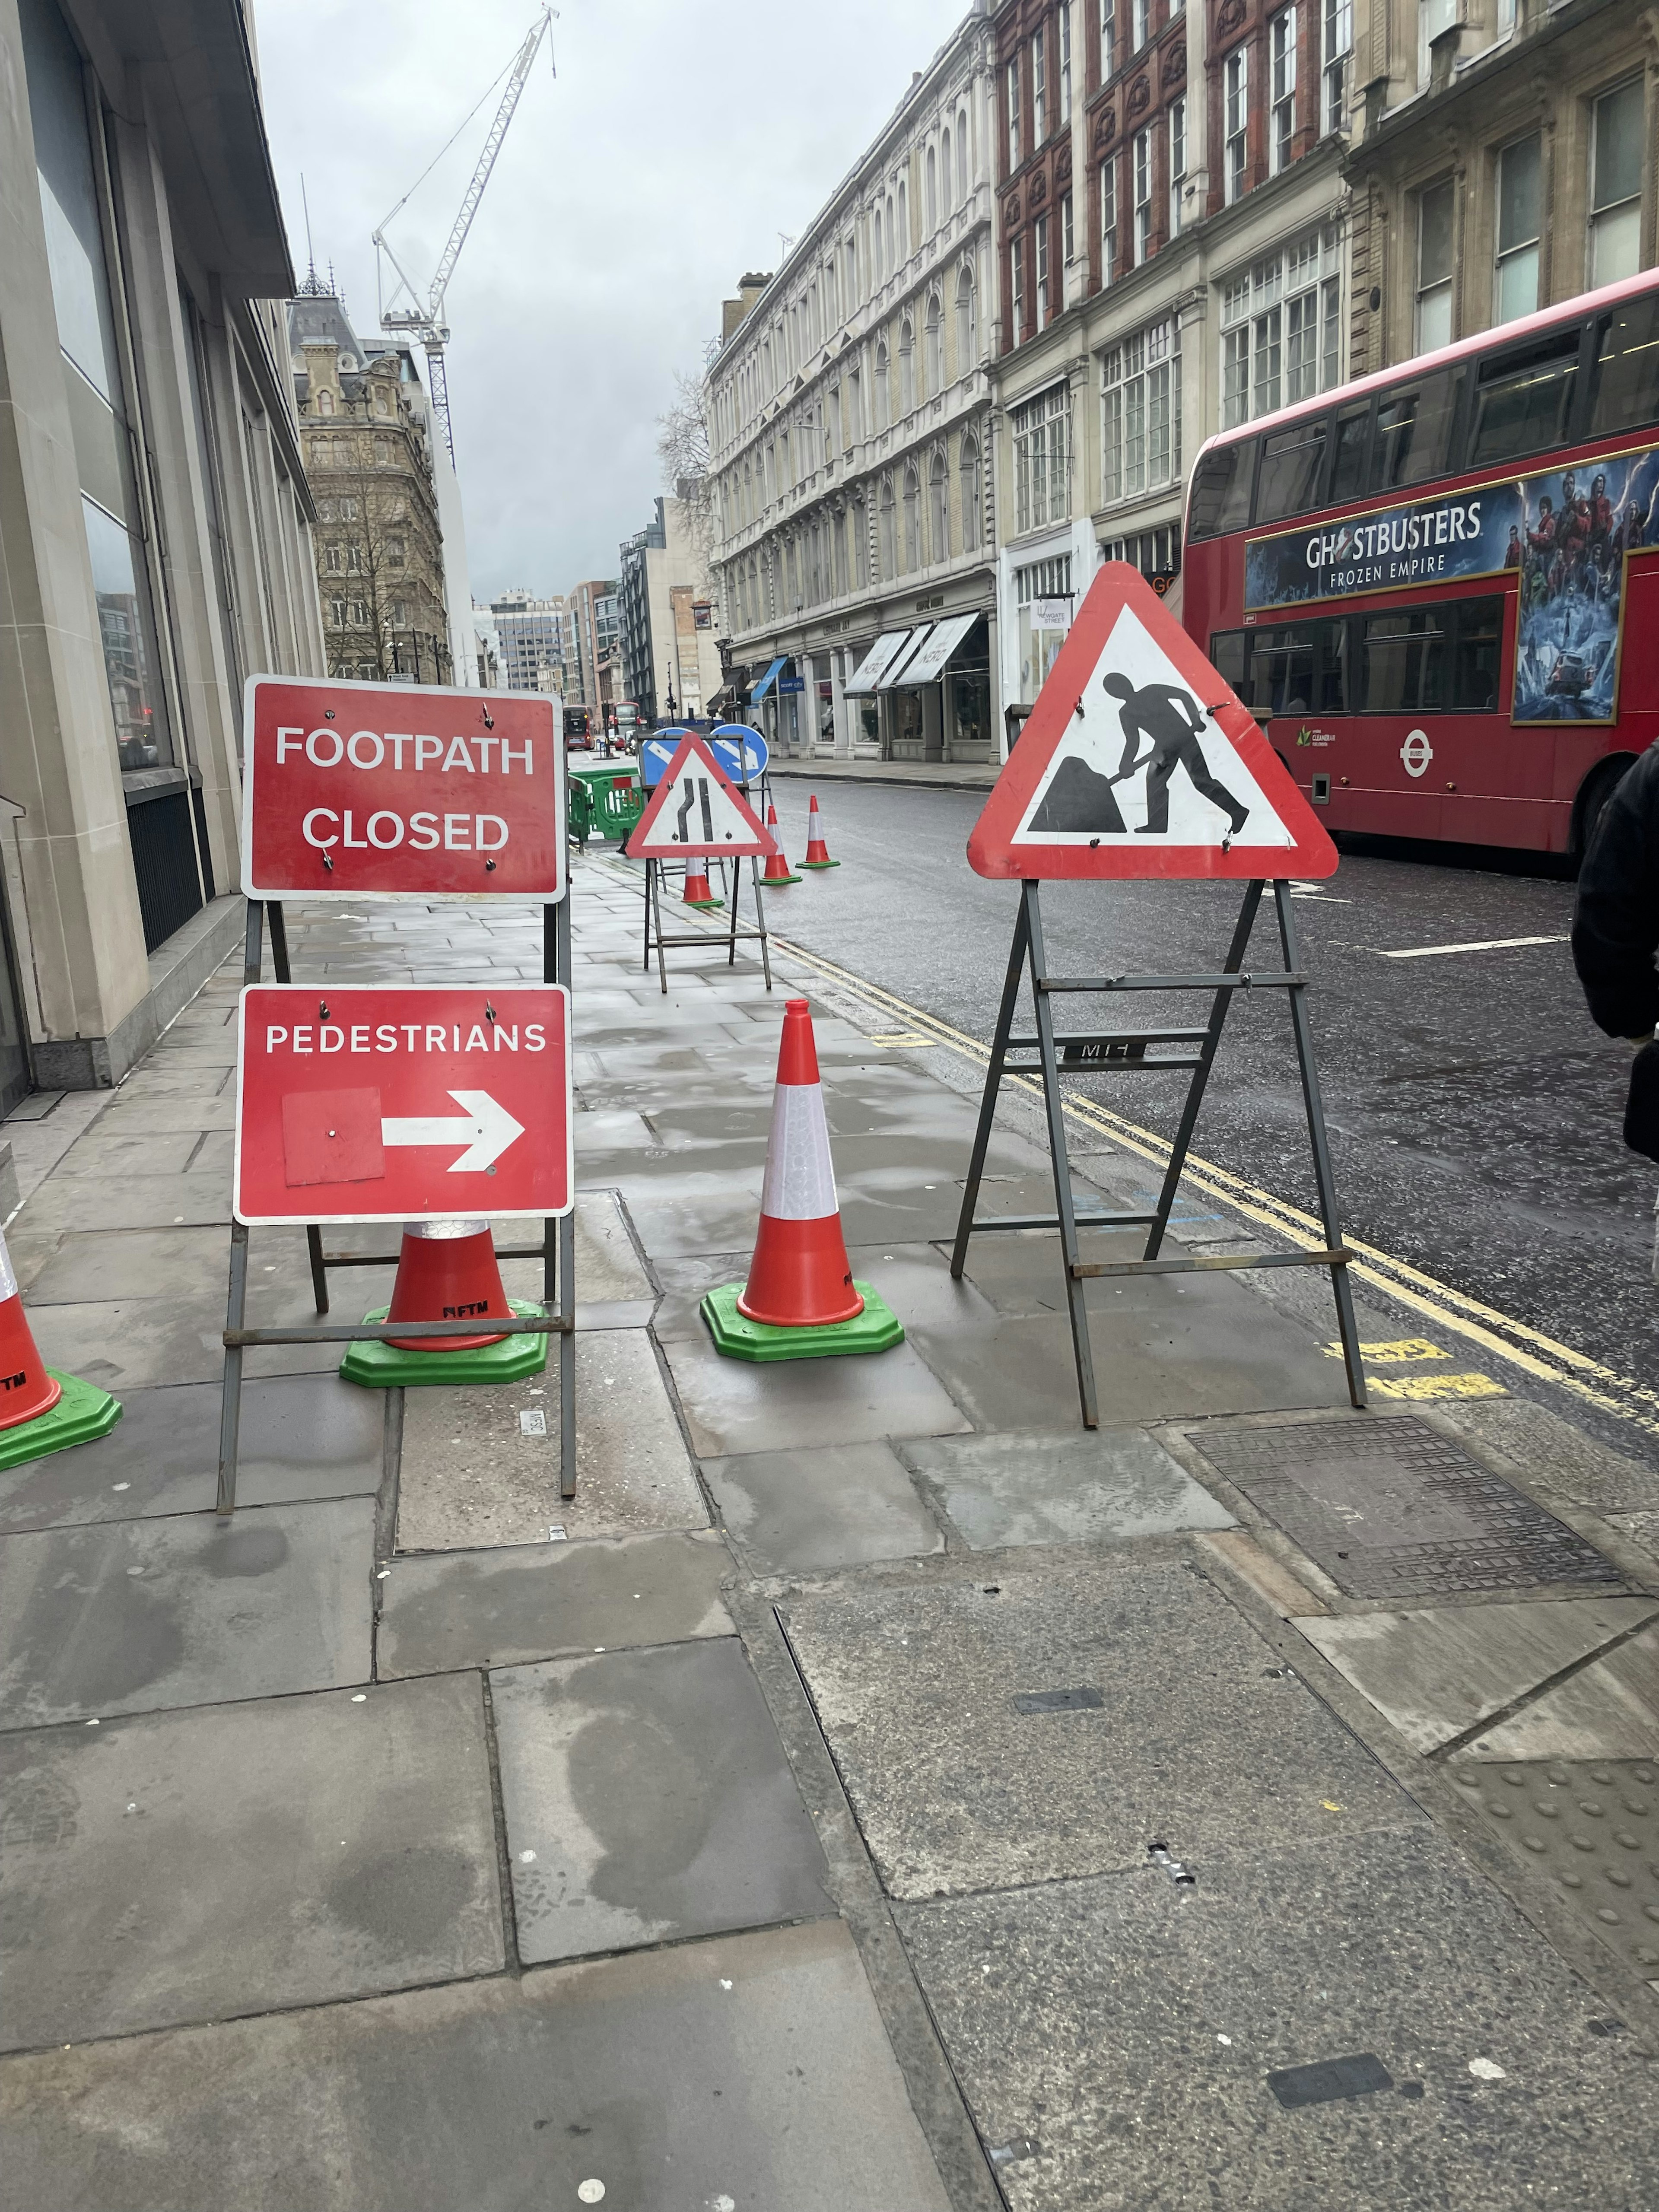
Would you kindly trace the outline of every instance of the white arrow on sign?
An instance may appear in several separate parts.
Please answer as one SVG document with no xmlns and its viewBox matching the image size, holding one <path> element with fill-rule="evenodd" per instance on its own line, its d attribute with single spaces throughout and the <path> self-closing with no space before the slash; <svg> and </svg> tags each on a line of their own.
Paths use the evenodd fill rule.
<svg viewBox="0 0 1659 2212">
<path fill-rule="evenodd" d="M 466 1110 L 463 1117 L 383 1117 L 381 1123 L 381 1142 L 387 1147 L 464 1144 L 467 1148 L 450 1164 L 449 1172 L 483 1171 L 490 1167 L 524 1132 L 522 1125 L 487 1092 L 480 1091 L 452 1091 L 447 1094 Z"/>
</svg>

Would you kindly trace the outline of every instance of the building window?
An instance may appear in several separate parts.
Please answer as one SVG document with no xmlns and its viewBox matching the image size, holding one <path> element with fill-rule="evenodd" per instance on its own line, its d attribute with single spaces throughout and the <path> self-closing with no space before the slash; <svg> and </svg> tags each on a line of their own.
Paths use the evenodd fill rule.
<svg viewBox="0 0 1659 2212">
<path fill-rule="evenodd" d="M 1062 125 L 1071 119 L 1073 101 L 1072 18 L 1072 0 L 1060 0 L 1058 14 L 1058 26 L 1060 63 L 1060 121 Z"/>
<path fill-rule="evenodd" d="M 878 343 L 875 358 L 875 426 L 878 430 L 887 428 L 890 422 L 890 383 L 888 348 L 884 339 Z"/>
<path fill-rule="evenodd" d="M 936 394 L 943 390 L 945 384 L 943 345 L 943 322 L 942 306 L 939 295 L 935 292 L 928 298 L 925 329 L 925 370 L 927 392 Z"/>
<path fill-rule="evenodd" d="M 903 504 L 904 573 L 912 573 L 921 566 L 921 491 L 918 471 L 913 463 L 906 466 L 904 476 Z"/>
<path fill-rule="evenodd" d="M 1115 164 L 1109 157 L 1102 166 L 1099 173 L 1102 228 L 1101 279 L 1103 286 L 1110 285 L 1117 274 L 1117 238 Z"/>
<path fill-rule="evenodd" d="M 1033 145 L 1042 144 L 1047 135 L 1046 102 L 1047 75 L 1044 32 L 1040 27 L 1033 34 L 1031 41 L 1033 124 Z"/>
<path fill-rule="evenodd" d="M 900 326 L 900 399 L 901 415 L 907 416 L 913 411 L 916 401 L 914 327 L 907 314 Z"/>
<path fill-rule="evenodd" d="M 1278 174 L 1289 166 L 1293 158 L 1297 54 L 1297 10 L 1293 5 L 1282 9 L 1270 22 L 1268 33 L 1271 76 L 1270 173 Z"/>
<path fill-rule="evenodd" d="M 1116 0 L 1100 0 L 1100 63 L 1102 82 L 1105 82 L 1115 72 L 1116 63 L 1115 35 L 1115 28 Z"/>
<path fill-rule="evenodd" d="M 1449 344 L 1452 336 L 1453 285 L 1455 186 L 1451 179 L 1422 191 L 1418 202 L 1418 274 L 1416 296 L 1416 351 L 1423 353 Z"/>
<path fill-rule="evenodd" d="M 966 375 L 976 363 L 978 354 L 975 288 L 971 270 L 964 266 L 958 274 L 956 290 L 957 375 Z"/>
<path fill-rule="evenodd" d="M 1018 533 L 1065 519 L 1069 514 L 1069 387 L 1063 382 L 1012 413 L 1016 487 L 1016 526 Z"/>
<path fill-rule="evenodd" d="M 1034 226 L 1036 260 L 1036 323 L 1038 330 L 1046 328 L 1050 319 L 1049 219 L 1045 214 L 1037 218 Z"/>
<path fill-rule="evenodd" d="M 1006 91 L 1008 167 L 1010 173 L 1018 168 L 1021 157 L 1020 115 L 1020 94 L 1018 58 L 1017 53 L 1010 58 L 1006 66 Z"/>
<path fill-rule="evenodd" d="M 1635 274 L 1640 265 L 1640 197 L 1644 134 L 1643 80 L 1638 76 L 1597 99 L 1593 106 L 1589 187 L 1589 282 L 1598 287 Z"/>
<path fill-rule="evenodd" d="M 1150 127 L 1135 134 L 1133 149 L 1133 228 L 1134 265 L 1140 266 L 1149 258 L 1152 247 L 1152 134 Z"/>
<path fill-rule="evenodd" d="M 878 205 L 873 212 L 873 252 L 876 282 L 880 283 L 885 275 L 885 252 L 882 212 Z M 769 389 L 770 381 L 769 373 L 768 380 Z"/>
<path fill-rule="evenodd" d="M 1183 194 L 1187 171 L 1187 103 L 1184 95 L 1172 102 L 1168 118 L 1170 193 L 1169 235 L 1175 238 L 1182 229 Z"/>
<path fill-rule="evenodd" d="M 1018 689 L 1023 700 L 1033 700 L 1050 672 L 1066 636 L 1072 602 L 1072 562 L 1069 552 L 1018 568 L 1014 572 L 1020 668 Z"/>
<path fill-rule="evenodd" d="M 1535 312 L 1539 304 L 1540 243 L 1541 230 L 1541 151 L 1540 134 L 1534 132 L 1502 149 L 1498 161 L 1498 246 L 1495 277 L 1495 322 L 1501 323 Z"/>
<path fill-rule="evenodd" d="M 1431 75 L 1433 42 L 1444 33 L 1455 27 L 1459 21 L 1459 0 L 1419 0 L 1418 89 L 1424 90 L 1429 88 Z"/>
<path fill-rule="evenodd" d="M 1069 268 L 1074 258 L 1075 252 L 1073 198 L 1072 192 L 1068 188 L 1061 197 L 1060 210 L 1062 257 L 1064 264 Z"/>
<path fill-rule="evenodd" d="M 947 468 L 945 453 L 942 448 L 934 453 L 930 466 L 929 505 L 930 558 L 935 563 L 943 563 L 950 559 L 950 546 Z"/>
<path fill-rule="evenodd" d="M 1179 335 L 1176 324 L 1165 319 L 1107 351 L 1102 362 L 1103 504 L 1111 503 L 1179 480 L 1181 470 L 1180 429 L 1181 395 Z"/>
<path fill-rule="evenodd" d="M 1323 0 L 1322 129 L 1328 133 L 1340 131 L 1344 126 L 1346 107 L 1348 74 L 1353 43 L 1352 0 Z"/>
<path fill-rule="evenodd" d="M 1150 0 L 1131 0 L 1132 53 L 1138 53 L 1146 43 L 1150 34 L 1151 12 Z"/>
<path fill-rule="evenodd" d="M 981 497 L 979 446 L 972 437 L 964 434 L 961 441 L 959 453 L 962 548 L 964 553 L 977 549 L 981 540 Z"/>
<path fill-rule="evenodd" d="M 1180 574 L 1182 549 L 1180 524 L 1172 522 L 1130 536 L 1101 543 L 1100 552 L 1103 562 L 1120 561 L 1137 568 L 1149 580 L 1173 578 Z"/>
<path fill-rule="evenodd" d="M 931 144 L 927 149 L 925 163 L 925 213 L 927 234 L 931 236 L 937 228 L 939 214 L 937 175 L 938 163 L 935 149 Z M 946 141 L 948 159 L 948 136 Z"/>
<path fill-rule="evenodd" d="M 892 477 L 889 475 L 882 478 L 878 514 L 879 552 L 884 579 L 890 580 L 896 575 L 896 502 Z"/>
<path fill-rule="evenodd" d="M 1222 427 L 1226 429 L 1334 386 L 1340 374 L 1340 246 L 1335 230 L 1313 234 L 1261 262 L 1222 287 Z"/>
<path fill-rule="evenodd" d="M 1224 176 L 1225 201 L 1229 205 L 1236 202 L 1246 188 L 1249 81 L 1249 45 L 1241 45 L 1226 58 L 1224 78 Z"/>
<path fill-rule="evenodd" d="M 1018 345 L 1023 338 L 1024 327 L 1024 259 L 1023 238 L 1015 238 L 1010 246 L 1012 318 L 1010 344 Z"/>
<path fill-rule="evenodd" d="M 965 203 L 968 198 L 969 186 L 969 125 L 966 107 L 958 110 L 957 129 L 957 197 L 958 204 Z"/>
</svg>

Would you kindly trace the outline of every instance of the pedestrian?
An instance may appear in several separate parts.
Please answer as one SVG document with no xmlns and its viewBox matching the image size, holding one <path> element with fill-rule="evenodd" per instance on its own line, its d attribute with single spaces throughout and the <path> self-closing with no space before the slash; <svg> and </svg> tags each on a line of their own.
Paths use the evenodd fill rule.
<svg viewBox="0 0 1659 2212">
<path fill-rule="evenodd" d="M 1604 805 L 1581 869 L 1571 936 L 1573 958 L 1591 1017 L 1605 1034 L 1626 1039 L 1635 1049 L 1623 1127 L 1626 1146 L 1659 1163 L 1659 1043 L 1654 1041 L 1659 1014 L 1659 744 L 1654 744 L 1628 770 Z M 1653 1273 L 1659 1285 L 1659 1223 L 1656 1219 Z"/>
</svg>

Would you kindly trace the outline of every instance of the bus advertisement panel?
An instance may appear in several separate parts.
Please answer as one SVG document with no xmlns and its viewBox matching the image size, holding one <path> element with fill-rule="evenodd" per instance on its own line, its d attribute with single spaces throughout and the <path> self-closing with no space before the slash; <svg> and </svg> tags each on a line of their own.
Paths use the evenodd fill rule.
<svg viewBox="0 0 1659 2212">
<path fill-rule="evenodd" d="M 1510 718 L 1516 723 L 1614 722 L 1626 553 L 1659 543 L 1659 447 L 1649 446 L 1570 467 L 1460 488 L 1455 492 L 1246 540 L 1243 606 L 1249 614 L 1357 595 L 1519 573 Z"/>
</svg>

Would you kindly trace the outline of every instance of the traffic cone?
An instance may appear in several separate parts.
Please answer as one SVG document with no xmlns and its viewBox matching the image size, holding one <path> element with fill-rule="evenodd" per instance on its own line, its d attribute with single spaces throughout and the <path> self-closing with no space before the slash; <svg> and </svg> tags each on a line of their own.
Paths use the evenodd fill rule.
<svg viewBox="0 0 1659 2212">
<path fill-rule="evenodd" d="M 810 869 L 824 869 L 837 866 L 841 864 L 830 856 L 822 833 L 817 797 L 813 795 L 810 798 L 807 850 L 801 867 Z"/>
<path fill-rule="evenodd" d="M 795 998 L 786 1006 L 757 1243 L 746 1284 L 730 1284 L 707 1294 L 699 1308 L 720 1352 L 727 1356 L 763 1361 L 885 1350 L 902 1340 L 902 1325 L 870 1285 L 854 1280 L 840 1219 L 809 1001 Z"/>
<path fill-rule="evenodd" d="M 46 1368 L 34 1344 L 3 1237 L 0 1233 L 0 1469 L 106 1435 L 121 1416 L 120 1403 L 97 1386 Z"/>
<path fill-rule="evenodd" d="M 769 888 L 798 883 L 802 878 L 791 872 L 778 835 L 778 820 L 775 804 L 768 808 L 767 827 L 773 835 L 776 848 L 766 861 L 762 880 Z"/>
<path fill-rule="evenodd" d="M 686 865 L 683 904 L 697 908 L 720 908 L 724 902 L 713 895 L 705 860 L 696 866 L 689 859 Z"/>
<path fill-rule="evenodd" d="M 339 1368 L 343 1378 L 368 1387 L 437 1383 L 459 1384 L 511 1380 L 542 1370 L 547 1362 L 548 1340 L 544 1334 L 526 1334 L 488 1328 L 487 1323 L 539 1316 L 541 1308 L 511 1301 L 504 1292 L 488 1221 L 467 1218 L 405 1222 L 391 1305 L 366 1315 L 366 1322 L 406 1321 L 412 1324 L 478 1317 L 480 1333 L 439 1337 L 411 1336 L 358 1341 L 349 1346 Z"/>
</svg>

